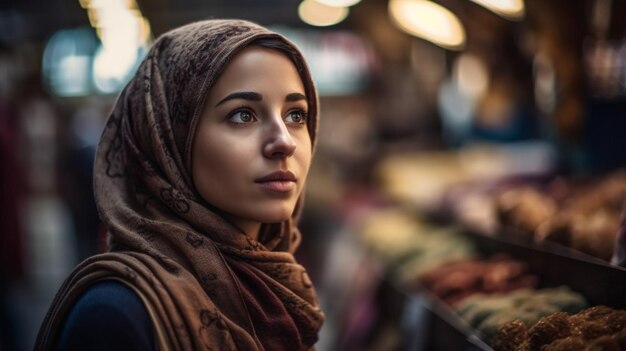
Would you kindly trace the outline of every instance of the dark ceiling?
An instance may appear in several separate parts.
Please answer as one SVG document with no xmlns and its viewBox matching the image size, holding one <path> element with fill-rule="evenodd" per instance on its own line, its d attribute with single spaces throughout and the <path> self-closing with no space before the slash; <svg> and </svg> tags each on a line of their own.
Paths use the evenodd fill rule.
<svg viewBox="0 0 626 351">
<path fill-rule="evenodd" d="M 298 17 L 297 12 L 299 1 L 293 0 L 186 0 L 179 1 L 169 0 L 139 0 L 138 2 L 143 12 L 150 21 L 153 31 L 157 35 L 169 29 L 194 21 L 210 18 L 240 18 L 250 20 L 264 25 L 281 24 L 296 26 L 304 25 Z"/>
<path fill-rule="evenodd" d="M 150 22 L 153 32 L 156 36 L 172 28 L 194 21 L 211 18 L 240 18 L 250 20 L 265 25 L 281 24 L 296 27 L 305 25 L 298 17 L 297 12 L 299 1 L 295 0 L 143 0 L 137 0 L 142 12 Z M 52 35 L 56 30 L 81 26 L 89 25 L 86 11 L 81 8 L 78 0 L 0 0 L 0 43 L 9 44 L 26 41 L 43 41 Z"/>
<path fill-rule="evenodd" d="M 190 22 L 210 18 L 240 18 L 254 21 L 263 25 L 281 24 L 294 27 L 307 26 L 298 18 L 297 11 L 299 0 L 136 0 L 142 11 L 149 20 L 155 37 L 170 29 Z M 0 0 L 0 44 L 9 45 L 25 41 L 42 41 L 48 38 L 57 30 L 65 28 L 72 28 L 89 24 L 86 11 L 81 8 L 78 0 Z M 568 10 L 575 4 L 585 4 L 588 9 L 594 0 L 577 1 L 572 3 L 568 0 L 525 0 L 529 12 L 540 13 L 555 7 L 561 9 L 553 14 L 561 12 L 568 13 L 567 17 L 572 17 Z M 616 33 L 615 37 L 623 36 L 626 23 L 623 19 L 626 8 L 626 0 L 613 1 L 613 14 L 612 27 L 608 34 Z M 354 12 L 361 12 L 359 27 L 367 26 L 368 19 L 362 16 L 366 6 L 380 4 L 374 12 L 385 11 L 387 0 L 367 0 L 353 8 Z M 462 16 L 462 13 L 479 6 L 467 0 L 437 0 Z M 338 26 L 344 28 L 356 25 L 349 16 L 348 21 Z M 368 12 L 366 17 L 375 17 L 380 14 Z M 554 22 L 562 21 L 564 16 L 553 18 Z M 471 19 L 465 17 L 466 22 Z M 578 23 L 583 26 L 587 23 Z"/>
<path fill-rule="evenodd" d="M 77 0 L 38 0 L 0 0 L 0 42 L 7 44 L 12 44 L 27 41 L 39 41 L 44 40 L 52 35 L 56 30 L 75 27 L 83 25 L 89 25 L 88 19 L 85 11 L 80 6 Z"/>
</svg>

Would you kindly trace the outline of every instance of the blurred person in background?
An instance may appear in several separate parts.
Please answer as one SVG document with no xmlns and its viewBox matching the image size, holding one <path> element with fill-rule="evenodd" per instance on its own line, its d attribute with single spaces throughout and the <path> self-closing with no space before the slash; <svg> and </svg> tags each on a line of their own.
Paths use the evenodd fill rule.
<svg viewBox="0 0 626 351">
<path fill-rule="evenodd" d="M 101 218 L 108 230 L 109 252 L 91 257 L 79 265 L 61 287 L 40 329 L 36 349 L 89 350 L 121 348 L 139 350 L 162 349 L 186 350 L 190 349 L 305 350 L 314 347 L 323 319 L 311 281 L 303 267 L 292 256 L 301 239 L 295 223 L 302 208 L 302 194 L 314 147 L 318 115 L 317 96 L 307 65 L 297 48 L 285 38 L 255 24 L 237 20 L 213 20 L 194 23 L 166 33 L 157 40 L 127 87 L 123 90 L 106 125 L 97 151 L 94 172 L 95 199 Z"/>
</svg>

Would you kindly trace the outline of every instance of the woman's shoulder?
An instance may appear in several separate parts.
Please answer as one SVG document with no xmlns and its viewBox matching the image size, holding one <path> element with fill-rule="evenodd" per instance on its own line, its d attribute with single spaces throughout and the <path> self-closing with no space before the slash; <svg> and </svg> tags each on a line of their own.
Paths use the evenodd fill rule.
<svg viewBox="0 0 626 351">
<path fill-rule="evenodd" d="M 68 313 L 60 332 L 56 350 L 108 350 L 112 349 L 123 350 L 155 350 L 153 325 L 147 310 L 139 296 L 129 287 L 120 282 L 108 280 L 96 283 L 87 289 L 77 300 Z"/>
</svg>

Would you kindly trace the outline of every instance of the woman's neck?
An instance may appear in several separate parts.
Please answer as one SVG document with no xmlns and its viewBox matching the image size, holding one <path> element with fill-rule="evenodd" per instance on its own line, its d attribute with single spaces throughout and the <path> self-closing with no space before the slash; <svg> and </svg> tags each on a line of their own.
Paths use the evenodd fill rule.
<svg viewBox="0 0 626 351">
<path fill-rule="evenodd" d="M 243 233 L 254 240 L 258 240 L 261 226 L 261 223 L 256 221 L 244 220 L 227 215 L 227 220 L 231 223 Z"/>
</svg>

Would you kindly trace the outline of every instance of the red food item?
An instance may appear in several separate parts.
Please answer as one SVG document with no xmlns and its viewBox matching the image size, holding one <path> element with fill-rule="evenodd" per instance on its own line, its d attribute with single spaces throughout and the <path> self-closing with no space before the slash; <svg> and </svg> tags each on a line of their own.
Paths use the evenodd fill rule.
<svg viewBox="0 0 626 351">
<path fill-rule="evenodd" d="M 533 289 L 537 286 L 537 278 L 527 273 L 527 267 L 525 263 L 503 256 L 496 256 L 488 260 L 469 260 L 450 263 L 436 268 L 423 274 L 420 279 L 420 283 L 451 306 L 455 306 L 466 298 L 478 293 L 488 294 L 508 292 L 522 288 Z"/>
</svg>

